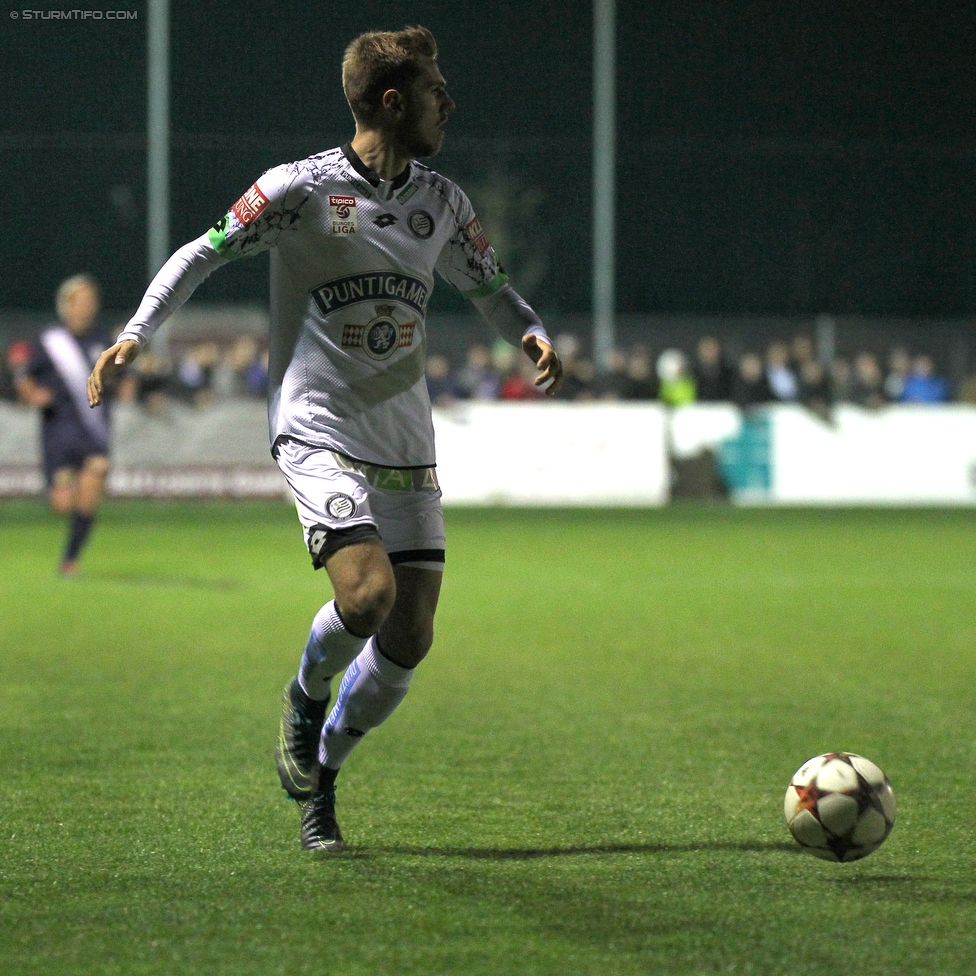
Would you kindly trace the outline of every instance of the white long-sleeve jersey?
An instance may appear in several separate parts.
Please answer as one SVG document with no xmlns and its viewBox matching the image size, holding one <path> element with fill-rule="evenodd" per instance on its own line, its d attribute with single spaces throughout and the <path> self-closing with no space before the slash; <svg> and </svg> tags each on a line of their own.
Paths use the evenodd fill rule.
<svg viewBox="0 0 976 976">
<path fill-rule="evenodd" d="M 436 271 L 474 303 L 506 339 L 517 346 L 528 332 L 547 339 L 537 315 L 510 287 L 468 199 L 455 184 L 415 161 L 393 182 L 379 181 L 348 145 L 266 171 L 207 234 L 177 250 L 152 281 L 140 305 L 120 337 L 144 343 L 212 271 L 231 260 L 271 250 L 271 328 L 269 340 L 269 426 L 272 445 L 282 436 L 334 450 L 358 460 L 387 467 L 425 467 L 435 464 L 433 425 L 425 378 L 425 315 Z"/>
</svg>

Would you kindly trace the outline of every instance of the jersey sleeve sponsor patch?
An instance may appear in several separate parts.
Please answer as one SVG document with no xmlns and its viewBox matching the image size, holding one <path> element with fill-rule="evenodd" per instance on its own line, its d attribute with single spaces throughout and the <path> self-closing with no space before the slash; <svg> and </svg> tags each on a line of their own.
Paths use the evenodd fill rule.
<svg viewBox="0 0 976 976">
<path fill-rule="evenodd" d="M 263 211 L 267 206 L 269 201 L 256 183 L 251 186 L 233 206 L 231 210 L 244 227 L 249 226 Z"/>
<path fill-rule="evenodd" d="M 477 250 L 479 255 L 483 257 L 489 248 L 490 244 L 483 228 L 476 215 L 465 226 L 465 231 L 472 244 Z"/>
</svg>

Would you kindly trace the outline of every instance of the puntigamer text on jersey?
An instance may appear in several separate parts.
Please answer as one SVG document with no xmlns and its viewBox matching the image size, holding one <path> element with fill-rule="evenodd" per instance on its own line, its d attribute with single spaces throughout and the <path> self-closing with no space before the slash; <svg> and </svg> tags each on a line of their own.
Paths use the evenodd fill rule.
<svg viewBox="0 0 976 976">
<path fill-rule="evenodd" d="M 358 302 L 376 299 L 391 299 L 405 304 L 424 316 L 429 297 L 429 288 L 424 282 L 417 278 L 397 273 L 385 272 L 370 272 L 365 274 L 351 275 L 325 283 L 313 289 L 311 293 L 318 307 L 324 315 Z"/>
</svg>

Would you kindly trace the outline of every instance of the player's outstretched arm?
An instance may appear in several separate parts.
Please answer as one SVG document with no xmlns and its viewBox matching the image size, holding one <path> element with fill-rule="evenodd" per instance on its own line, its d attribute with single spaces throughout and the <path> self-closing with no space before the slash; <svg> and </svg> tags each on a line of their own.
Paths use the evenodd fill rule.
<svg viewBox="0 0 976 976">
<path fill-rule="evenodd" d="M 554 395 L 562 385 L 563 377 L 563 366 L 556 350 L 547 342 L 534 334 L 530 333 L 522 337 L 522 349 L 533 360 L 539 373 L 535 380 L 535 385 L 540 386 L 548 382 L 550 383 L 545 390 L 546 395 Z"/>
<path fill-rule="evenodd" d="M 90 407 L 94 407 L 102 404 L 102 396 L 105 382 L 113 377 L 120 369 L 134 360 L 138 354 L 140 347 L 138 342 L 134 340 L 122 340 L 103 352 L 99 357 L 87 381 L 88 398 Z"/>
</svg>

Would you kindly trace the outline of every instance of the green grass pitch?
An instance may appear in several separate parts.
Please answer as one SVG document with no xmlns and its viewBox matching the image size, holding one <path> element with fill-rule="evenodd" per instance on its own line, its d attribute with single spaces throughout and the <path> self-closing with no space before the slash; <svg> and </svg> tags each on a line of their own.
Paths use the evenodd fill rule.
<svg viewBox="0 0 976 976">
<path fill-rule="evenodd" d="M 973 838 L 976 690 L 976 519 L 971 511 L 796 511 L 677 508 L 659 511 L 448 510 L 449 558 L 434 648 L 401 709 L 355 751 L 339 779 L 338 811 L 351 850 L 325 859 L 299 850 L 297 808 L 282 799 L 272 757 L 281 688 L 295 669 L 312 614 L 328 596 L 326 578 L 311 571 L 293 512 L 285 504 L 108 504 L 78 578 L 64 581 L 54 574 L 63 526 L 38 503 L 3 503 L 0 516 L 0 973 L 63 976 L 166 974 L 328 976 L 599 974 L 972 974 L 976 965 L 976 843 Z M 790 776 L 806 758 L 837 748 L 862 753 L 886 769 L 898 794 L 898 821 L 882 850 L 854 865 L 833 865 L 798 853 L 783 823 L 782 800 Z"/>
</svg>

